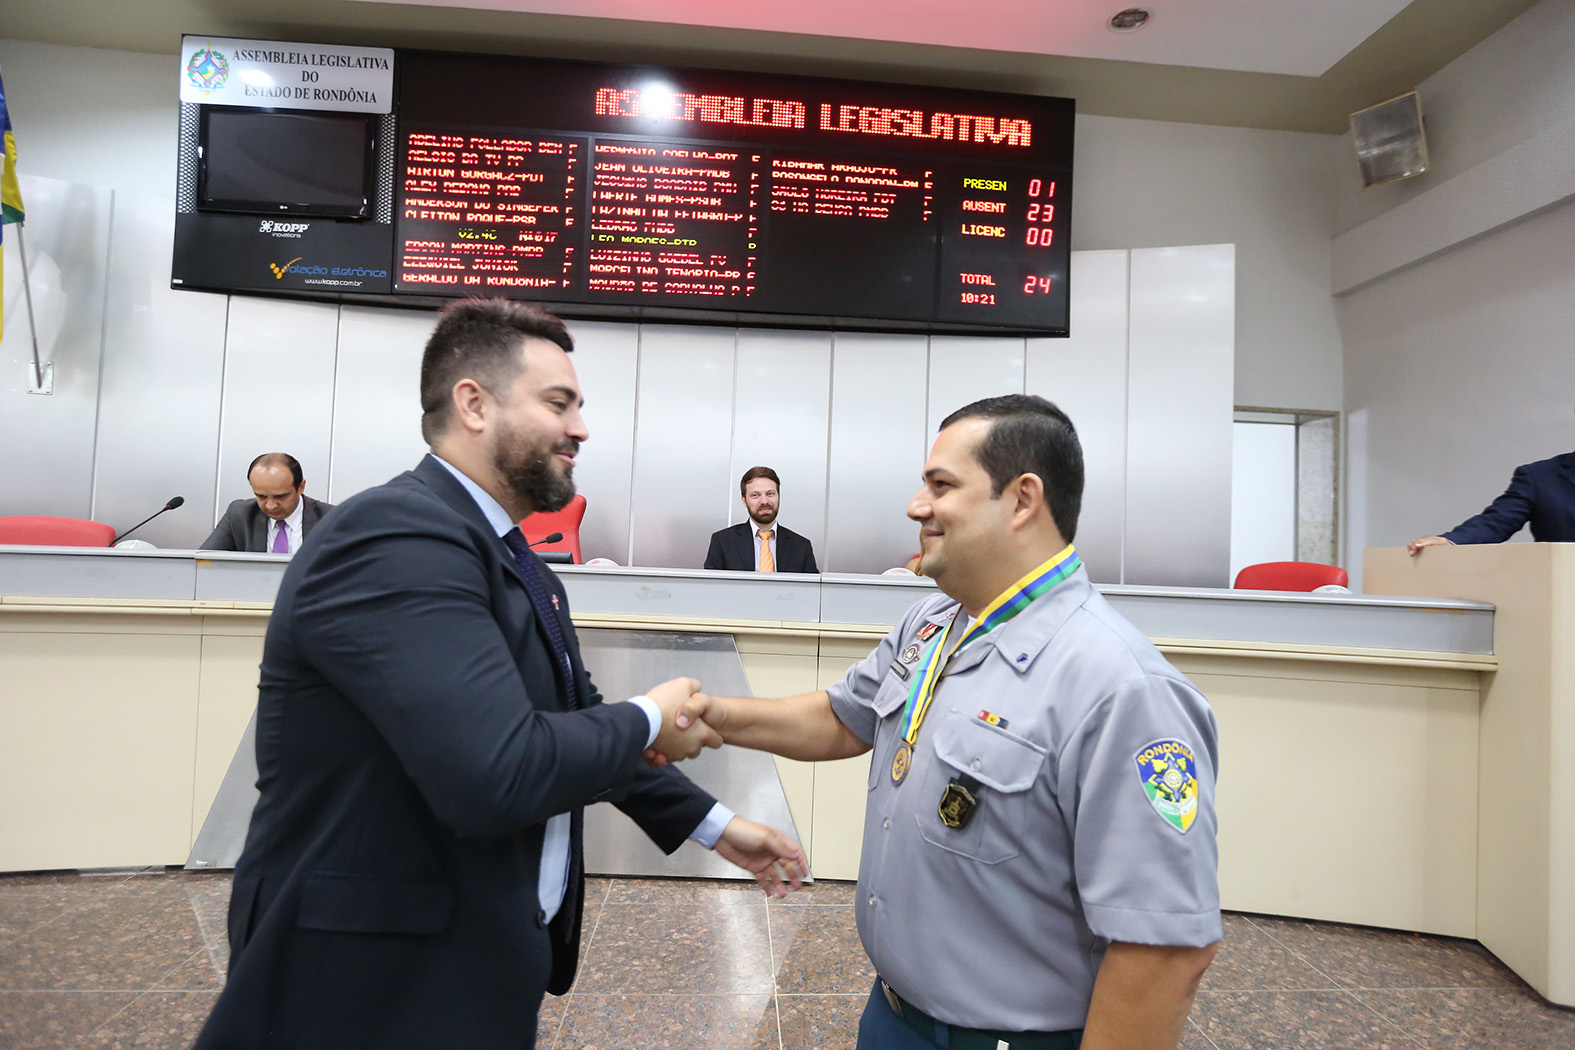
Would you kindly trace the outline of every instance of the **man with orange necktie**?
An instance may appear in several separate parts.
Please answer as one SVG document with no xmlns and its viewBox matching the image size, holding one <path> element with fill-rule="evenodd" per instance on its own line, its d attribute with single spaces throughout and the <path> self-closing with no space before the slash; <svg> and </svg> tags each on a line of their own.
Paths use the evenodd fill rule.
<svg viewBox="0 0 1575 1050">
<path fill-rule="evenodd" d="M 741 497 L 748 516 L 747 521 L 712 534 L 704 568 L 740 571 L 818 573 L 818 569 L 810 540 L 775 523 L 780 506 L 778 474 L 770 467 L 755 466 L 745 472 L 740 483 Z"/>
</svg>

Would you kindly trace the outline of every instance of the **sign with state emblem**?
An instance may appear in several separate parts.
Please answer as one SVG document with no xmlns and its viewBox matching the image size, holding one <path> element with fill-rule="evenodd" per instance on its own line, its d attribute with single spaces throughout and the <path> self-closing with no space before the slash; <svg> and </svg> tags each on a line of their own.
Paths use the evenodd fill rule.
<svg viewBox="0 0 1575 1050">
<path fill-rule="evenodd" d="M 1135 756 L 1138 777 L 1149 802 L 1159 816 L 1179 832 L 1186 833 L 1195 821 L 1198 805 L 1199 786 L 1196 776 L 1196 763 L 1192 748 L 1177 739 L 1162 739 L 1145 746 Z"/>
<path fill-rule="evenodd" d="M 395 53 L 389 48 L 282 42 L 186 35 L 182 39 L 180 101 L 194 104 L 387 114 L 393 111 Z"/>
</svg>

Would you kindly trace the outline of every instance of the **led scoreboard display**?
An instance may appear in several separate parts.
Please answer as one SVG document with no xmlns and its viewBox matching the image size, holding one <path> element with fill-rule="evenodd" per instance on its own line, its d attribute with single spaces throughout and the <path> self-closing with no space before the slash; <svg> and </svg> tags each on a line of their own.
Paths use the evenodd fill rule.
<svg viewBox="0 0 1575 1050">
<path fill-rule="evenodd" d="M 764 323 L 849 323 L 856 326 L 1065 334 L 1074 105 L 1064 99 L 711 71 L 664 69 L 403 51 L 394 185 L 392 291 L 400 296 L 508 295 L 556 304 L 567 313 L 703 319 L 706 310 Z"/>
</svg>

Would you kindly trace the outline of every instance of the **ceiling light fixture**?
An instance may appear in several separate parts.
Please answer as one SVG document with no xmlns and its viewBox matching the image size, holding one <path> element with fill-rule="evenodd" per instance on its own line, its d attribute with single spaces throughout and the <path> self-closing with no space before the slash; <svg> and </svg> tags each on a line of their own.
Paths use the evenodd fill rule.
<svg viewBox="0 0 1575 1050">
<path fill-rule="evenodd" d="M 1108 25 L 1111 30 L 1118 32 L 1132 32 L 1148 24 L 1152 17 L 1152 13 L 1149 9 L 1138 7 L 1132 7 L 1120 11 L 1109 19 Z"/>
</svg>

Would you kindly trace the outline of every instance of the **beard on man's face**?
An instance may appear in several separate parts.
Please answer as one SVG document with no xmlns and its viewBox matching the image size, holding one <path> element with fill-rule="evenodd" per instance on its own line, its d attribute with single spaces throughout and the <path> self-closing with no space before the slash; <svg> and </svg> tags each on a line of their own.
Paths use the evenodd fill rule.
<svg viewBox="0 0 1575 1050">
<path fill-rule="evenodd" d="M 494 464 L 506 485 L 534 511 L 559 511 L 572 500 L 576 492 L 571 468 L 561 468 L 554 454 L 558 452 L 575 454 L 580 442 L 570 438 L 549 447 L 520 439 L 514 430 L 502 434 L 494 453 Z"/>
</svg>

